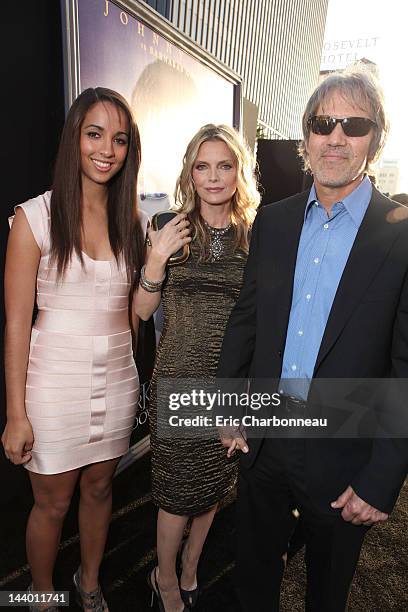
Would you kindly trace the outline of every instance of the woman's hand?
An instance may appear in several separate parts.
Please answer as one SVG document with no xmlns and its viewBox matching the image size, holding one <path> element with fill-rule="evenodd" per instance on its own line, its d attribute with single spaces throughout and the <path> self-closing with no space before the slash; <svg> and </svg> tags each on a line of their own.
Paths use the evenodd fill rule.
<svg viewBox="0 0 408 612">
<path fill-rule="evenodd" d="M 236 450 L 240 450 L 245 453 L 249 453 L 249 448 L 247 442 L 245 438 L 245 431 L 241 431 L 240 429 L 231 427 L 223 427 L 219 429 L 219 433 L 222 445 L 227 449 L 227 457 L 230 458 L 234 454 Z"/>
<path fill-rule="evenodd" d="M 146 242 L 148 246 L 146 253 L 146 259 L 144 272 L 146 280 L 159 283 L 164 280 L 166 273 L 166 267 L 168 259 L 181 248 L 186 244 L 191 241 L 189 225 L 189 222 L 185 213 L 180 213 L 170 220 L 161 230 L 155 231 L 151 228 L 148 229 Z M 151 292 L 146 291 L 143 286 L 139 286 L 136 291 L 133 301 L 132 316 L 136 315 L 145 321 L 156 311 L 160 303 L 161 297 L 161 291 Z"/>
<path fill-rule="evenodd" d="M 32 457 L 31 452 L 34 440 L 32 428 L 30 423 L 27 417 L 23 417 L 19 418 L 8 419 L 7 423 L 1 438 L 5 453 L 6 458 L 10 460 L 13 464 L 18 465 L 24 464 L 30 461 Z"/>
<path fill-rule="evenodd" d="M 189 227 L 190 223 L 185 213 L 179 213 L 160 230 L 154 231 L 150 226 L 147 231 L 148 237 L 148 242 L 151 246 L 151 253 L 156 259 L 160 259 L 166 262 L 170 257 L 186 244 L 191 241 L 190 232 L 191 231 Z"/>
</svg>

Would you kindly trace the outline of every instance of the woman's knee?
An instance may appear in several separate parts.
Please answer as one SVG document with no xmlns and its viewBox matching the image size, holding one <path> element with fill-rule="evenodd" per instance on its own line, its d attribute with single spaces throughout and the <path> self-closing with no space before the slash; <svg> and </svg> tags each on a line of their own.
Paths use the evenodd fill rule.
<svg viewBox="0 0 408 612">
<path fill-rule="evenodd" d="M 112 479 L 107 479 L 90 480 L 84 479 L 81 483 L 80 487 L 81 493 L 81 499 L 92 502 L 102 502 L 110 499 L 112 490 Z"/>
<path fill-rule="evenodd" d="M 70 496 L 41 495 L 36 497 L 35 500 L 34 509 L 46 515 L 50 519 L 54 521 L 62 521 L 65 517 L 69 508 L 71 500 Z"/>
</svg>

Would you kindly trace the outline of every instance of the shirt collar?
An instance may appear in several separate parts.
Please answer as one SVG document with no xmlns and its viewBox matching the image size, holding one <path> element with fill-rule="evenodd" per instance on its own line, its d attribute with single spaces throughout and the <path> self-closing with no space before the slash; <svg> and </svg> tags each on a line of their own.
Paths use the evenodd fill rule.
<svg viewBox="0 0 408 612">
<path fill-rule="evenodd" d="M 368 176 L 365 176 L 360 185 L 341 201 L 357 227 L 360 226 L 370 201 L 372 193 L 372 185 Z M 314 184 L 312 185 L 306 205 L 304 218 L 305 220 L 314 202 L 318 202 L 318 200 Z"/>
</svg>

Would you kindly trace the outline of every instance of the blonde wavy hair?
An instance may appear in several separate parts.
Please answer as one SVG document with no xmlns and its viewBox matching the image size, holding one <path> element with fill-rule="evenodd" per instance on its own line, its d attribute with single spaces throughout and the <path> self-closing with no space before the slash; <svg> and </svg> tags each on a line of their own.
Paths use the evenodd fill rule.
<svg viewBox="0 0 408 612">
<path fill-rule="evenodd" d="M 180 175 L 177 180 L 175 194 L 175 206 L 179 212 L 186 212 L 193 227 L 193 236 L 200 250 L 199 261 L 206 261 L 210 260 L 210 235 L 200 212 L 200 200 L 195 188 L 192 176 L 193 167 L 198 155 L 199 148 L 206 141 L 222 141 L 227 145 L 236 163 L 237 173 L 237 188 L 231 203 L 231 222 L 235 233 L 234 246 L 234 251 L 240 250 L 247 254 L 249 249 L 249 232 L 255 217 L 260 200 L 255 173 L 255 160 L 250 150 L 238 132 L 234 129 L 226 125 L 206 124 L 196 133 L 188 145 L 183 160 L 183 167 Z"/>
</svg>

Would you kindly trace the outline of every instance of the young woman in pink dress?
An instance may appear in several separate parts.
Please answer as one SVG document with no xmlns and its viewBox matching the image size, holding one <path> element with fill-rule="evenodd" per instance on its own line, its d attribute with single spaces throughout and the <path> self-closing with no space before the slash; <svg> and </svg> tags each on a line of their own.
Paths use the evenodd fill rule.
<svg viewBox="0 0 408 612">
<path fill-rule="evenodd" d="M 78 599 L 83 609 L 104 612 L 108 610 L 98 582 L 99 568 L 104 550 L 111 512 L 111 488 L 113 475 L 120 457 L 127 451 L 139 393 L 138 375 L 133 358 L 131 331 L 128 313 L 130 287 L 139 279 L 147 220 L 141 217 L 136 208 L 136 183 L 140 160 L 140 140 L 138 130 L 126 101 L 116 92 L 103 88 L 85 90 L 73 104 L 68 114 L 58 153 L 52 190 L 17 206 L 8 242 L 5 278 L 5 292 L 7 321 L 5 337 L 7 403 L 7 423 L 2 439 L 6 455 L 13 463 L 28 468 L 35 501 L 27 525 L 27 554 L 32 576 L 32 591 L 53 591 L 53 571 L 63 522 L 76 484 L 80 484 L 79 524 L 81 547 L 81 566 L 73 577 Z M 38 315 L 32 328 L 32 316 L 35 299 L 38 307 Z M 55 610 L 51 607 L 32 606 L 32 610 Z"/>
</svg>

